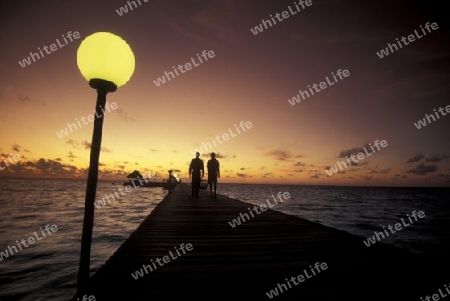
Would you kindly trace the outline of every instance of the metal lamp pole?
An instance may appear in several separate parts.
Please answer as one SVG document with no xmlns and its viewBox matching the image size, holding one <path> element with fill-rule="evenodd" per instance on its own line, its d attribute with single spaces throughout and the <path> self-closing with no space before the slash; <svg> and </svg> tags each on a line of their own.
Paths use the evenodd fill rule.
<svg viewBox="0 0 450 301">
<path fill-rule="evenodd" d="M 77 292 L 80 297 L 86 290 L 89 278 L 90 262 L 90 257 L 92 237 L 93 230 L 95 202 L 97 185 L 99 158 L 101 146 L 103 121 L 104 117 L 101 109 L 105 107 L 107 93 L 116 91 L 117 87 L 115 84 L 109 81 L 98 79 L 93 79 L 89 81 L 89 85 L 93 88 L 97 90 L 96 115 L 94 122 L 94 126 L 91 146 L 90 161 L 85 199 L 85 208 L 83 224 L 82 235 L 80 258 L 77 287 Z"/>
</svg>

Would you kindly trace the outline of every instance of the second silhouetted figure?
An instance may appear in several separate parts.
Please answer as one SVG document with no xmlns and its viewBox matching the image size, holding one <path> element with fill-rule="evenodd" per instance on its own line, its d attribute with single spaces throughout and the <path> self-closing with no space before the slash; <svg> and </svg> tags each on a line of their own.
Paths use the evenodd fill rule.
<svg viewBox="0 0 450 301">
<path fill-rule="evenodd" d="M 214 186 L 214 197 L 217 197 L 216 193 L 217 187 L 217 178 L 220 178 L 220 166 L 219 162 L 216 158 L 216 155 L 213 151 L 211 154 L 211 159 L 207 162 L 208 176 L 208 183 L 210 188 L 211 198 L 213 195 L 213 184 Z"/>
<path fill-rule="evenodd" d="M 196 151 L 196 158 L 192 159 L 190 164 L 189 171 L 189 175 L 192 180 L 191 187 L 192 185 L 192 197 L 194 197 L 198 198 L 199 194 L 201 178 L 203 178 L 204 174 L 204 165 L 203 160 L 199 159 L 200 153 Z"/>
</svg>

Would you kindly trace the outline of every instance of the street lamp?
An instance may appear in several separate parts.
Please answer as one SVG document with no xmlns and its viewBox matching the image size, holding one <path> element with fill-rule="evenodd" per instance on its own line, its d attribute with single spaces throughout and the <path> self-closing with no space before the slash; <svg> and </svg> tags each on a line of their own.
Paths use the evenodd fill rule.
<svg viewBox="0 0 450 301">
<path fill-rule="evenodd" d="M 85 38 L 81 43 L 77 52 L 77 63 L 80 71 L 91 87 L 97 90 L 96 115 L 93 132 L 90 157 L 90 161 L 85 198 L 85 208 L 83 224 L 79 269 L 78 273 L 77 292 L 79 297 L 85 292 L 89 278 L 91 244 L 94 219 L 94 205 L 96 194 L 99 158 L 102 138 L 103 114 L 105 106 L 107 93 L 116 91 L 117 88 L 125 84 L 131 77 L 134 71 L 135 65 L 135 59 L 132 51 L 129 45 L 120 37 L 107 32 L 97 32 Z"/>
</svg>

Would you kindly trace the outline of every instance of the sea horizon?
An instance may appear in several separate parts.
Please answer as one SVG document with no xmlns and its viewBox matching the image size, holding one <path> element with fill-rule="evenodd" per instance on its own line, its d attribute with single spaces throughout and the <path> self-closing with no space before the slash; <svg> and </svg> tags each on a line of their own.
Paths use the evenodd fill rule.
<svg viewBox="0 0 450 301">
<path fill-rule="evenodd" d="M 219 180 L 218 185 L 222 184 L 249 185 L 277 185 L 298 186 L 302 186 L 321 187 L 325 186 L 334 187 L 377 187 L 384 188 L 382 187 L 391 188 L 450 188 L 450 182 L 448 186 L 394 186 L 372 185 L 349 185 L 327 184 L 323 184 L 315 183 L 317 184 L 299 183 L 292 184 L 280 183 L 259 183 L 237 182 L 223 182 Z M 8 177 L 2 176 L 0 179 L 9 179 L 32 180 L 34 179 L 39 180 L 74 180 L 87 181 L 87 178 L 76 178 L 54 177 Z M 111 179 L 104 179 L 98 178 L 98 181 L 107 182 L 121 182 L 125 183 L 128 179 L 117 179 L 119 180 Z M 182 183 L 189 184 L 191 180 L 188 177 L 187 179 L 181 178 Z M 206 174 L 203 180 L 207 180 Z M 154 182 L 165 182 L 163 181 L 155 181 L 151 180 Z"/>
</svg>

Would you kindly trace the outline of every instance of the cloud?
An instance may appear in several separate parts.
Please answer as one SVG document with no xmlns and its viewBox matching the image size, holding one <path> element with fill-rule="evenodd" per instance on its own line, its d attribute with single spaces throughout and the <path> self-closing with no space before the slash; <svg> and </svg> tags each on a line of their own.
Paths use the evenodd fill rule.
<svg viewBox="0 0 450 301">
<path fill-rule="evenodd" d="M 129 117 L 128 116 L 125 110 L 121 108 L 118 108 L 116 111 L 117 115 L 118 113 L 119 119 L 125 120 L 123 121 L 127 122 L 133 122 L 137 121 L 133 118 Z"/>
<path fill-rule="evenodd" d="M 443 178 L 445 180 L 450 181 L 450 174 L 440 174 L 436 175 L 440 178 Z"/>
<path fill-rule="evenodd" d="M 387 169 L 383 169 L 378 172 L 381 174 L 386 174 L 390 172 L 391 170 L 391 168 L 385 168 Z"/>
<path fill-rule="evenodd" d="M 263 178 L 269 178 L 273 176 L 273 173 L 265 173 L 263 176 Z"/>
<path fill-rule="evenodd" d="M 15 164 L 11 164 L 0 173 L 0 177 L 8 177 L 37 178 L 35 177 L 44 178 L 80 178 L 85 179 L 88 171 L 88 168 L 78 168 L 72 165 L 62 163 L 59 157 L 54 160 L 50 159 L 40 158 L 41 159 L 22 162 L 22 161 Z M 115 169 L 111 170 L 104 167 L 99 170 L 99 177 L 105 179 L 119 180 L 123 179 L 126 175 L 123 170 Z M 99 163 L 99 166 L 105 166 L 105 163 Z M 74 159 L 68 159 L 71 161 Z"/>
<path fill-rule="evenodd" d="M 245 170 L 245 168 L 243 167 L 241 167 L 240 170 Z"/>
<path fill-rule="evenodd" d="M 368 173 L 371 174 L 388 174 L 390 172 L 391 168 L 387 168 L 385 169 L 373 169 Z"/>
<path fill-rule="evenodd" d="M 66 142 L 66 143 L 75 147 L 79 146 L 79 144 L 76 140 L 70 139 L 69 138 Z"/>
<path fill-rule="evenodd" d="M 235 12 L 243 9 L 240 1 L 228 0 L 227 1 L 219 0 L 209 1 L 207 5 L 191 5 L 175 9 L 165 4 L 170 2 L 160 0 L 154 8 L 157 12 L 158 16 L 164 23 L 175 31 L 187 37 L 200 43 L 209 45 L 222 41 L 232 45 L 236 45 L 242 32 L 236 25 L 235 18 Z M 233 24 L 237 28 L 233 30 Z"/>
<path fill-rule="evenodd" d="M 217 159 L 221 158 L 224 159 L 222 158 L 227 158 L 227 156 L 225 155 L 219 154 L 221 153 L 216 153 L 216 157 Z"/>
<path fill-rule="evenodd" d="M 298 33 L 291 35 L 290 39 L 301 41 L 307 41 L 308 43 L 321 44 L 322 47 L 328 47 L 329 45 L 333 45 L 347 43 L 372 43 L 382 41 L 386 36 L 375 32 L 363 32 L 365 33 L 357 32 L 348 32 L 342 35 L 337 35 L 330 33 L 325 33 L 319 36 L 314 34 L 314 36 L 303 33 Z"/>
<path fill-rule="evenodd" d="M 292 165 L 294 166 L 306 166 L 306 164 L 304 163 L 298 162 L 294 164 Z"/>
<path fill-rule="evenodd" d="M 237 173 L 237 176 L 243 178 L 251 178 L 253 177 L 247 174 L 241 173 Z"/>
<path fill-rule="evenodd" d="M 43 158 L 40 159 L 36 162 L 35 167 L 39 169 L 45 170 L 49 169 L 51 165 L 50 161 L 47 161 Z"/>
<path fill-rule="evenodd" d="M 20 152 L 21 148 L 21 146 L 17 144 L 13 144 L 12 146 L 12 150 L 18 152 Z"/>
<path fill-rule="evenodd" d="M 282 150 L 275 150 L 265 154 L 265 156 L 270 156 L 279 161 L 291 161 L 290 159 L 302 158 L 305 156 L 300 154 L 298 155 L 291 155 L 288 151 Z"/>
<path fill-rule="evenodd" d="M 27 96 L 21 96 L 19 97 L 18 98 L 19 102 L 26 103 L 26 102 L 30 102 L 33 100 L 31 99 Z"/>
<path fill-rule="evenodd" d="M 27 161 L 24 165 L 24 167 L 34 167 L 37 172 L 41 174 L 43 173 L 49 175 L 57 175 L 61 176 L 64 175 L 66 176 L 71 174 L 69 173 L 76 173 L 78 172 L 78 168 L 74 166 L 60 163 L 60 162 L 49 159 L 41 158 L 35 162 Z"/>
<path fill-rule="evenodd" d="M 101 147 L 101 152 L 107 153 L 111 153 L 112 151 L 109 149 L 105 147 Z"/>
<path fill-rule="evenodd" d="M 186 16 L 182 16 L 185 18 L 181 18 L 174 13 L 170 13 L 170 9 L 168 7 L 165 12 L 163 5 L 162 7 L 163 2 L 159 2 L 162 4 L 154 7 L 159 17 L 166 25 L 170 27 L 175 31 L 181 34 L 186 36 L 191 39 L 203 44 L 209 44 L 209 41 L 199 34 L 194 33 L 194 32 L 189 30 L 190 26 L 188 25 L 193 23 L 188 21 L 191 18 L 186 18 Z M 182 22 L 184 24 L 178 24 Z"/>
<path fill-rule="evenodd" d="M 155 149 L 150 149 L 151 152 L 157 152 L 159 150 Z"/>
<path fill-rule="evenodd" d="M 305 171 L 304 169 L 285 169 L 281 168 L 283 169 L 279 169 L 277 170 L 283 174 L 288 174 L 299 173 Z"/>
<path fill-rule="evenodd" d="M 219 153 L 215 153 L 216 157 L 216 159 L 220 159 L 227 158 L 227 156 L 225 155 L 223 155 Z M 211 153 L 204 153 L 200 156 L 205 158 L 209 158 L 211 157 Z"/>
<path fill-rule="evenodd" d="M 72 151 L 69 151 L 68 156 L 66 157 L 71 158 L 79 158 L 79 157 L 75 155 Z"/>
<path fill-rule="evenodd" d="M 443 160 L 449 156 L 441 154 L 437 154 L 435 155 L 434 155 L 425 159 L 426 162 L 439 162 Z"/>
<path fill-rule="evenodd" d="M 90 149 L 91 147 L 91 143 L 89 143 L 89 142 L 85 140 L 85 142 L 84 140 L 81 144 L 86 148 L 84 149 Z"/>
<path fill-rule="evenodd" d="M 344 150 L 342 150 L 338 156 L 338 158 L 350 158 L 352 154 L 353 155 L 356 155 L 361 152 L 365 154 L 364 149 L 366 146 L 366 150 L 368 146 L 369 148 L 369 144 L 367 143 L 362 147 L 354 147 L 350 149 Z"/>
<path fill-rule="evenodd" d="M 406 163 L 410 163 L 419 162 L 423 157 L 424 159 L 424 156 L 420 154 L 418 154 L 414 156 L 409 158 L 406 162 Z"/>
<path fill-rule="evenodd" d="M 308 173 L 310 176 L 310 178 L 320 178 L 321 172 L 322 171 L 316 170 L 309 170 Z"/>
<path fill-rule="evenodd" d="M 419 164 L 416 168 L 408 170 L 407 173 L 410 173 L 418 175 L 426 175 L 426 174 L 434 172 L 438 170 L 437 166 Z"/>
<path fill-rule="evenodd" d="M 225 10 L 230 10 L 229 0 L 228 3 L 223 3 L 227 1 L 216 1 L 216 5 L 213 5 L 217 8 L 213 11 L 205 11 L 198 13 L 191 18 L 198 25 L 202 27 L 206 31 L 208 31 L 213 34 L 213 35 L 230 44 L 235 44 L 237 36 L 230 28 L 229 23 L 225 23 L 224 16 L 226 14 Z M 219 8 L 217 4 L 221 4 Z"/>
<path fill-rule="evenodd" d="M 80 142 L 76 140 L 70 139 L 69 138 L 66 142 L 66 144 L 72 145 L 74 148 L 78 149 L 79 147 L 83 147 L 86 149 L 90 149 L 91 147 L 91 143 L 86 140 Z M 105 147 L 101 147 L 101 151 L 107 153 L 111 153 L 112 151 Z"/>
<path fill-rule="evenodd" d="M 359 163 L 355 162 L 350 159 L 349 162 L 346 160 L 340 161 L 341 165 L 343 168 L 347 168 L 355 166 L 362 166 L 368 164 L 368 162 L 366 161 Z M 324 168 L 325 170 L 329 170 L 332 168 L 333 168 L 341 170 L 337 173 L 343 173 L 340 167 L 339 168 L 339 163 L 338 165 L 332 166 L 325 166 Z M 356 171 L 356 169 L 352 169 L 352 170 L 347 169 L 347 171 Z"/>
</svg>

